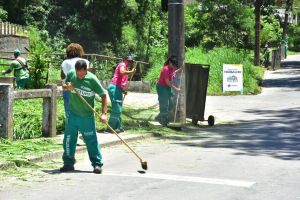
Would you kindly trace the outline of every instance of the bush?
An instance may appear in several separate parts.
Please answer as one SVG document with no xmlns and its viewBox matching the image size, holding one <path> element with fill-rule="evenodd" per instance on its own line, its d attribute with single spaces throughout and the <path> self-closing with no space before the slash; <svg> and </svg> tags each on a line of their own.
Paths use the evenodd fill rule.
<svg viewBox="0 0 300 200">
<path fill-rule="evenodd" d="M 186 63 L 209 64 L 210 66 L 209 80 L 207 92 L 208 95 L 224 95 L 222 86 L 223 76 L 223 64 L 243 64 L 244 94 L 253 93 L 258 93 L 260 89 L 259 88 L 260 81 L 262 77 L 264 71 L 262 68 L 253 66 L 251 61 L 247 55 L 232 48 L 216 48 L 210 51 L 206 52 L 200 47 L 196 47 L 187 49 L 186 56 Z M 153 63 L 153 66 L 144 79 L 151 82 L 151 92 L 156 92 L 155 87 L 157 81 L 160 75 L 160 72 L 164 62 L 167 57 L 164 57 L 164 61 L 161 56 L 161 59 L 156 59 L 156 62 Z M 164 55 L 163 52 L 160 52 L 160 56 Z"/>
</svg>

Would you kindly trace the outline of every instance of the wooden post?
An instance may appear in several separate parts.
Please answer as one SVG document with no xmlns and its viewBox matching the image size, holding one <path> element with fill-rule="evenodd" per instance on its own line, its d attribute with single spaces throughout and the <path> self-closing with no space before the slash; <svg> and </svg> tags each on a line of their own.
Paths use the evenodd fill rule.
<svg viewBox="0 0 300 200">
<path fill-rule="evenodd" d="M 4 25 L 4 35 L 6 35 L 7 26 L 7 22 L 5 22 Z"/>
<path fill-rule="evenodd" d="M 93 71 L 94 75 L 96 71 L 95 64 L 95 56 L 93 54 Z"/>
<path fill-rule="evenodd" d="M 9 141 L 13 141 L 13 100 L 14 102 L 13 92 L 14 90 L 13 85 L 9 84 L 1 84 L 0 87 L 0 103 L 1 107 L 0 112 L 0 137 L 5 138 L 3 139 L 8 139 Z"/>
<path fill-rule="evenodd" d="M 57 85 L 55 84 L 45 84 L 44 87 L 46 89 L 51 89 L 51 97 L 49 98 L 43 98 L 43 116 L 42 135 L 44 137 L 55 137 L 56 135 L 56 123 L 57 103 Z"/>
<path fill-rule="evenodd" d="M 255 23 L 256 21 L 255 30 L 255 42 L 254 59 L 254 64 L 255 66 L 259 66 L 260 64 L 260 46 L 261 28 L 261 12 L 262 0 L 257 0 L 255 3 Z"/>
<path fill-rule="evenodd" d="M 48 83 L 49 75 L 50 65 L 49 67 L 50 63 L 48 61 L 48 66 L 46 78 L 46 83 Z"/>
<path fill-rule="evenodd" d="M 8 23 L 8 30 L 7 28 L 8 32 L 8 35 L 11 34 L 11 25 L 12 24 Z"/>
<path fill-rule="evenodd" d="M 168 49 L 168 53 L 169 57 L 173 55 L 177 56 L 178 60 L 178 66 L 174 69 L 176 70 L 181 67 L 184 63 L 185 57 L 185 37 L 184 14 L 184 0 L 168 0 L 168 28 L 169 32 L 168 37 L 169 44 Z M 171 121 L 174 121 L 175 113 L 175 109 L 177 102 L 178 98 L 178 109 L 176 115 L 176 122 L 181 122 L 186 123 L 186 118 L 185 83 L 185 76 L 177 76 L 176 77 L 173 84 L 177 87 L 179 87 L 181 77 L 182 77 L 180 88 L 181 88 L 181 92 L 179 93 L 175 91 L 174 101 L 174 105 L 172 110 L 170 113 L 169 117 Z M 179 98 L 176 97 L 180 94 Z"/>
<path fill-rule="evenodd" d="M 140 68 L 141 80 L 143 83 L 142 74 L 142 67 L 140 62 Z"/>
<path fill-rule="evenodd" d="M 14 34 L 17 35 L 17 25 L 15 23 L 14 28 Z"/>
</svg>

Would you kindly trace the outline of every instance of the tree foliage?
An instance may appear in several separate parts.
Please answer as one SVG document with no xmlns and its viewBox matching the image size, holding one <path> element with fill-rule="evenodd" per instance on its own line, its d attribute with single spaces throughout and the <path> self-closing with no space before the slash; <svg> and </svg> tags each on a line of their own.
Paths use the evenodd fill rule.
<svg viewBox="0 0 300 200">
<path fill-rule="evenodd" d="M 48 35 L 51 41 L 47 43 L 51 48 L 53 52 L 64 52 L 67 45 L 71 42 L 80 43 L 87 53 L 91 53 L 108 54 L 112 56 L 122 57 L 127 54 L 133 54 L 137 59 L 144 60 L 148 60 L 155 48 L 167 48 L 168 42 L 168 13 L 161 12 L 161 2 L 154 0 L 111 0 L 107 1 L 85 0 L 65 0 L 61 1 L 55 0 L 0 0 L 0 20 L 23 25 L 32 26 L 41 31 L 41 35 Z M 244 0 L 203 0 L 202 3 L 195 2 L 185 5 L 185 24 L 186 46 L 190 47 L 202 45 L 207 50 L 216 47 L 233 47 L 241 49 L 253 49 L 254 41 L 254 22 L 255 24 L 254 8 L 244 4 L 250 1 Z M 262 0 L 262 21 L 264 28 L 262 31 L 262 43 L 277 43 L 278 39 L 277 34 L 280 34 L 281 28 L 278 24 L 278 19 L 273 17 L 274 11 L 274 0 Z M 287 36 L 289 38 L 292 31 L 290 31 Z"/>
</svg>

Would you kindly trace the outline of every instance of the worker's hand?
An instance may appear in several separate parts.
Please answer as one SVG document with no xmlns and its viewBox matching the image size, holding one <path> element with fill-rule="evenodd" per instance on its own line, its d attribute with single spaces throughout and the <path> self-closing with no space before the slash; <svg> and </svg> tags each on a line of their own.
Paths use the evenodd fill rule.
<svg viewBox="0 0 300 200">
<path fill-rule="evenodd" d="M 128 92 L 127 91 L 123 91 L 123 94 L 127 95 Z"/>
<path fill-rule="evenodd" d="M 182 65 L 180 68 L 181 70 L 185 69 L 185 65 Z"/>
<path fill-rule="evenodd" d="M 67 83 L 68 89 L 69 90 L 75 90 L 74 85 L 73 87 L 73 83 L 69 82 Z"/>
<path fill-rule="evenodd" d="M 182 89 L 178 88 L 175 90 L 179 93 L 182 91 L 180 90 Z"/>
<path fill-rule="evenodd" d="M 103 113 L 101 116 L 100 121 L 102 123 L 106 124 L 107 120 L 107 115 Z"/>
<path fill-rule="evenodd" d="M 133 74 L 137 71 L 136 70 L 135 68 L 131 70 L 132 75 Z"/>
<path fill-rule="evenodd" d="M 6 71 L 4 69 L 2 72 L 2 75 L 5 75 L 6 73 Z"/>
</svg>

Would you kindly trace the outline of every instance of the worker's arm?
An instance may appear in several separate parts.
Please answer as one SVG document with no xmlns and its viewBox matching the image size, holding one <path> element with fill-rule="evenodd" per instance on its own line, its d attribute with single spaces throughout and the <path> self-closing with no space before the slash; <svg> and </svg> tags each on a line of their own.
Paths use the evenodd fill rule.
<svg viewBox="0 0 300 200">
<path fill-rule="evenodd" d="M 182 91 L 181 90 L 180 88 L 176 88 L 173 84 L 170 83 L 169 79 L 165 79 L 167 85 L 178 92 Z"/>
<path fill-rule="evenodd" d="M 62 80 L 65 79 L 66 75 L 64 73 L 62 69 L 61 72 L 61 78 Z"/>
<path fill-rule="evenodd" d="M 179 69 L 174 72 L 177 74 L 182 71 L 185 67 L 183 64 Z"/>
<path fill-rule="evenodd" d="M 101 122 L 105 124 L 106 124 L 107 120 L 107 95 L 103 95 L 102 97 L 101 95 L 102 103 L 102 112 L 101 116 L 100 121 Z"/>
<path fill-rule="evenodd" d="M 9 69 L 5 71 L 5 70 L 2 71 L 2 75 L 8 74 L 12 71 Z"/>
<path fill-rule="evenodd" d="M 124 66 L 122 66 L 118 69 L 120 69 L 120 74 L 123 75 L 128 75 L 133 74 L 137 71 L 136 70 L 134 67 L 131 71 L 126 71 Z"/>
<path fill-rule="evenodd" d="M 62 86 L 63 90 L 75 90 L 75 89 L 72 83 L 70 82 L 67 83 L 69 84 L 63 83 Z"/>
</svg>

